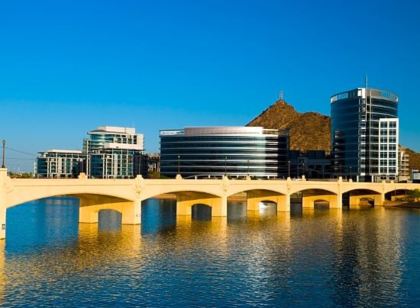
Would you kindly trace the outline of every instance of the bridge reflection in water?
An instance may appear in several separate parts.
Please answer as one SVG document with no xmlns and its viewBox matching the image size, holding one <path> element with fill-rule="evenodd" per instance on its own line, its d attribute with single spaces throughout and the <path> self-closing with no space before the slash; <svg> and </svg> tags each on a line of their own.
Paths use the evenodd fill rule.
<svg viewBox="0 0 420 308">
<path fill-rule="evenodd" d="M 420 246 L 416 232 L 420 215 L 416 212 L 380 208 L 367 211 L 320 210 L 303 208 L 298 215 L 278 211 L 273 215 L 243 215 L 240 201 L 236 201 L 237 218 L 213 217 L 211 221 L 197 221 L 188 216 L 175 216 L 174 201 L 168 200 L 161 201 L 151 200 L 143 209 L 143 222 L 140 226 L 115 224 L 112 213 L 102 213 L 99 224 L 106 222 L 118 228 L 100 228 L 95 224 L 79 224 L 77 199 L 53 198 L 9 209 L 7 214 L 9 225 L 5 248 L 0 246 L 0 294 L 3 305 L 40 305 L 46 302 L 56 305 L 78 306 L 91 305 L 147 305 L 151 306 L 178 305 L 216 306 L 237 304 L 248 305 L 330 305 L 353 306 L 410 304 L 420 299 L 419 291 L 411 284 L 420 277 L 418 265 Z"/>
</svg>

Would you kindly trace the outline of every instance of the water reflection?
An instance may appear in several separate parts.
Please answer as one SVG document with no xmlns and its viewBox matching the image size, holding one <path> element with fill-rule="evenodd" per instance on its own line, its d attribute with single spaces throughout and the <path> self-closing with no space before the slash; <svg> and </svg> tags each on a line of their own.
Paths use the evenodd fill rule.
<svg viewBox="0 0 420 308">
<path fill-rule="evenodd" d="M 17 206 L 7 210 L 6 217 L 7 221 L 6 238 L 6 246 L 8 253 L 13 253 L 26 252 L 31 253 L 34 247 L 54 247 L 66 245 L 77 240 L 78 234 L 78 203 L 77 199 L 71 198 L 52 198 L 31 202 Z"/>
<path fill-rule="evenodd" d="M 154 234 L 165 231 L 169 231 L 174 229 L 176 225 L 176 200 L 166 199 L 159 200 L 153 199 L 148 199 L 143 202 L 142 207 L 142 219 L 141 230 L 142 234 Z"/>
<path fill-rule="evenodd" d="M 98 229 L 103 232 L 110 232 L 117 231 L 121 230 L 122 214 L 117 211 L 113 210 L 101 210 L 100 212 L 99 210 L 98 225 Z"/>
<path fill-rule="evenodd" d="M 419 211 L 374 209 L 365 211 L 355 211 L 302 209 L 299 215 L 281 212 L 266 216 L 257 214 L 244 219 L 245 203 L 229 204 L 228 211 L 230 219 L 214 217 L 209 221 L 194 220 L 190 217 L 176 217 L 175 201 L 167 200 L 162 201 L 150 200 L 142 205 L 142 227 L 122 225 L 113 213 L 103 212 L 99 224 L 77 224 L 77 200 L 67 204 L 56 200 L 28 204 L 8 210 L 8 230 L 6 248 L 0 246 L 0 293 L 3 305 L 35 306 L 45 304 L 71 306 L 204 306 L 257 305 L 280 306 L 284 305 L 303 306 L 386 306 L 413 305 L 420 300 L 420 291 L 416 287 L 420 274 L 420 241 L 418 235 Z M 115 223 L 117 229 L 106 229 Z"/>
</svg>

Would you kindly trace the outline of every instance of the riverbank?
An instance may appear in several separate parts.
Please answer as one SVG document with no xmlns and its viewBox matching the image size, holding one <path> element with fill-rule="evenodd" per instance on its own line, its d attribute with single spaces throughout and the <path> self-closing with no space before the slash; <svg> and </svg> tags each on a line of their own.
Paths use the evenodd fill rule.
<svg viewBox="0 0 420 308">
<path fill-rule="evenodd" d="M 407 208 L 420 209 L 420 202 L 397 202 L 399 203 L 392 204 L 388 204 L 384 205 L 384 207 L 389 208 Z"/>
</svg>

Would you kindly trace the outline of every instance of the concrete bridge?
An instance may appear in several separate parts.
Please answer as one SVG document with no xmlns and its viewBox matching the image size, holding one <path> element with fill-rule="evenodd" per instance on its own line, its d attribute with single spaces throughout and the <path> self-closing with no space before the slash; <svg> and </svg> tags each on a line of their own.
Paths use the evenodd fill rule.
<svg viewBox="0 0 420 308">
<path fill-rule="evenodd" d="M 7 169 L 0 168 L 0 238 L 5 238 L 6 218 L 6 209 L 20 204 L 39 199 L 56 196 L 71 196 L 80 198 L 79 223 L 97 223 L 99 211 L 109 209 L 122 213 L 122 224 L 141 224 L 141 202 L 164 194 L 171 194 L 177 197 L 177 215 L 191 215 L 192 207 L 199 204 L 210 206 L 212 216 L 227 216 L 228 199 L 240 195 L 245 195 L 247 202 L 247 211 L 258 210 L 260 202 L 267 201 L 274 202 L 277 206 L 277 211 L 290 211 L 290 199 L 293 194 L 301 193 L 303 207 L 314 207 L 317 202 L 327 203 L 330 208 L 342 208 L 345 195 L 350 205 L 359 205 L 364 199 L 376 205 L 383 205 L 389 193 L 420 189 L 420 184 L 404 183 L 379 183 L 347 182 L 340 179 L 336 181 L 327 181 L 285 180 L 253 180 L 249 178 L 245 179 L 191 179 L 144 179 L 140 177 L 133 179 L 88 179 L 83 174 L 77 179 L 12 179 L 7 176 Z"/>
</svg>

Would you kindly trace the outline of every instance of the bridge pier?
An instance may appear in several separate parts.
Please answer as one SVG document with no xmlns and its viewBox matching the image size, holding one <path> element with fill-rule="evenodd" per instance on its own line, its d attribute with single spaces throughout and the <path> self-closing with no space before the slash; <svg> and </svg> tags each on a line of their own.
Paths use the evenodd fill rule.
<svg viewBox="0 0 420 308">
<path fill-rule="evenodd" d="M 315 201 L 321 200 L 323 201 L 327 201 L 329 205 L 329 208 L 342 208 L 342 196 L 340 195 L 334 195 L 330 194 L 332 195 L 323 195 L 307 196 L 303 196 L 302 199 L 302 208 L 314 208 L 315 206 Z"/>
<path fill-rule="evenodd" d="M 364 199 L 368 200 L 372 200 L 374 204 L 374 206 L 381 206 L 384 204 L 385 200 L 385 194 L 364 194 L 360 195 L 350 195 L 349 202 L 350 208 L 357 208 L 361 206 L 362 205 L 368 205 L 366 204 L 361 204 L 361 200 Z"/>
<path fill-rule="evenodd" d="M 92 205 L 86 204 L 82 198 L 80 202 L 79 215 L 79 223 L 98 223 L 99 215 L 99 211 L 104 210 L 114 210 L 121 213 L 122 217 L 122 224 L 141 224 L 141 207 L 140 202 L 135 202 L 129 201 L 98 204 Z"/>
<path fill-rule="evenodd" d="M 268 201 L 276 203 L 277 211 L 278 212 L 290 211 L 290 196 L 288 195 L 275 194 L 271 192 L 262 190 L 260 191 L 253 191 L 247 192 L 247 211 L 258 211 L 260 203 L 264 201 Z"/>
<path fill-rule="evenodd" d="M 177 195 L 177 207 L 176 211 L 178 216 L 192 216 L 192 206 L 199 204 L 203 204 L 211 207 L 212 211 L 212 217 L 227 217 L 227 196 L 218 197 L 212 196 L 208 196 L 198 193 L 193 193 L 189 192 L 187 193 L 181 193 Z"/>
<path fill-rule="evenodd" d="M 6 235 L 6 212 L 7 206 L 6 202 L 7 192 L 7 181 L 10 180 L 7 175 L 7 169 L 5 168 L 0 168 L 0 239 L 5 239 Z"/>
<path fill-rule="evenodd" d="M 6 235 L 6 208 L 3 204 L 0 204 L 0 239 L 5 239 Z M 1 203 L 1 200 L 0 202 Z"/>
</svg>

